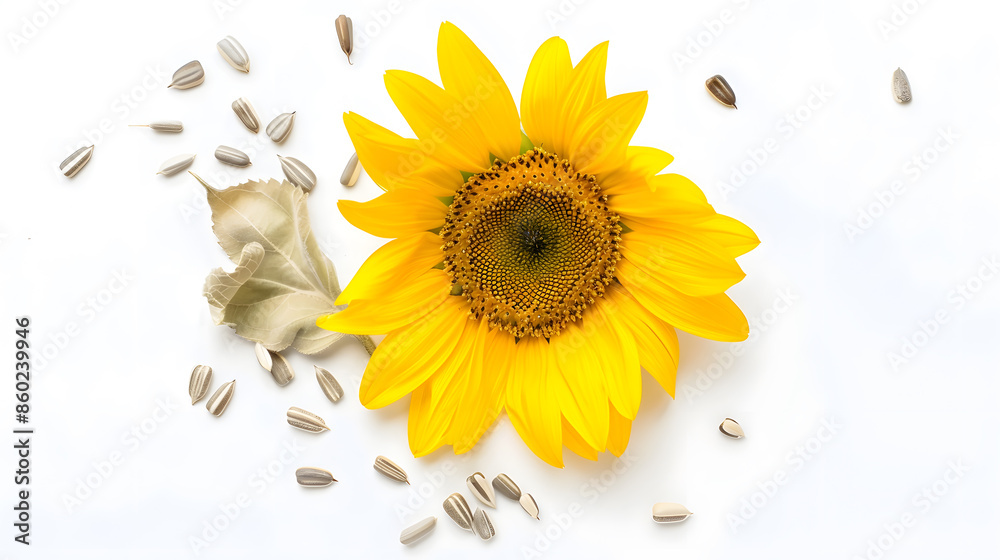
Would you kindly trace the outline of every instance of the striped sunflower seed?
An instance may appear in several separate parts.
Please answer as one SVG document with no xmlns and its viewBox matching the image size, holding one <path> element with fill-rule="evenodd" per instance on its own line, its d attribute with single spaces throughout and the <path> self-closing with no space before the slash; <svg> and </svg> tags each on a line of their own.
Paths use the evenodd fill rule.
<svg viewBox="0 0 1000 560">
<path fill-rule="evenodd" d="M 528 493 L 523 493 L 520 498 L 519 502 L 523 509 L 532 517 L 537 520 L 539 519 L 539 510 L 536 500 Z"/>
<path fill-rule="evenodd" d="M 258 115 L 249 101 L 244 96 L 232 102 L 232 108 L 240 120 L 246 128 L 255 133 L 259 133 L 260 125 Z"/>
<path fill-rule="evenodd" d="M 734 92 L 726 80 L 720 75 L 715 75 L 708 79 L 705 84 L 706 88 L 713 98 L 723 105 L 736 109 L 736 97 Z"/>
<path fill-rule="evenodd" d="M 183 131 L 183 125 L 181 121 L 177 120 L 167 120 L 163 121 L 157 121 L 142 125 L 128 125 L 131 127 L 146 127 L 159 132 L 179 133 Z"/>
<path fill-rule="evenodd" d="M 228 406 L 232 399 L 235 388 L 235 380 L 222 384 L 209 399 L 206 404 L 207 411 L 216 416 L 221 416 Z"/>
<path fill-rule="evenodd" d="M 270 372 L 272 368 L 273 361 L 271 357 L 270 352 L 262 343 L 256 342 L 254 347 L 255 355 L 261 367 Z"/>
<path fill-rule="evenodd" d="M 462 494 L 458 493 L 452 493 L 443 503 L 443 509 L 454 522 L 461 528 L 469 531 L 473 531 L 473 514 L 467 502 Z"/>
<path fill-rule="evenodd" d="M 483 540 L 490 540 L 495 534 L 495 529 L 489 516 L 484 510 L 477 508 L 473 517 L 472 525 L 473 533 L 480 537 Z"/>
<path fill-rule="evenodd" d="M 654 505 L 652 511 L 653 520 L 658 523 L 674 523 L 684 521 L 693 514 L 682 504 L 662 502 Z"/>
<path fill-rule="evenodd" d="M 350 159 L 342 173 L 340 180 L 341 184 L 348 187 L 352 187 L 357 181 L 359 177 L 361 169 L 357 153 L 355 152 Z"/>
<path fill-rule="evenodd" d="M 284 173 L 291 183 L 300 188 L 307 193 L 311 192 L 316 185 L 317 179 L 315 173 L 307 166 L 298 159 L 291 157 L 285 157 L 277 155 Z"/>
<path fill-rule="evenodd" d="M 271 358 L 272 364 L 269 370 L 275 382 L 280 386 L 284 386 L 291 382 L 295 376 L 294 371 L 290 364 L 284 356 L 278 353 L 268 350 L 269 357 Z"/>
<path fill-rule="evenodd" d="M 489 507 L 496 508 L 496 503 L 494 490 L 485 477 L 481 472 L 476 472 L 467 478 L 467 484 L 473 495 L 480 501 Z"/>
<path fill-rule="evenodd" d="M 184 65 L 175 72 L 172 77 L 172 81 L 167 88 L 182 89 L 187 89 L 195 87 L 203 83 L 205 76 L 204 70 L 200 62 L 196 60 Z"/>
<path fill-rule="evenodd" d="M 909 103 L 912 99 L 910 84 L 905 73 L 901 68 L 897 68 L 892 77 L 892 90 L 894 98 L 897 103 Z"/>
<path fill-rule="evenodd" d="M 290 407 L 286 414 L 288 423 L 295 428 L 314 433 L 318 433 L 329 430 L 323 419 L 317 415 L 297 407 Z"/>
<path fill-rule="evenodd" d="M 167 176 L 173 175 L 189 167 L 193 162 L 197 154 L 180 154 L 165 161 L 157 172 L 157 174 Z"/>
<path fill-rule="evenodd" d="M 246 167 L 252 164 L 247 154 L 237 149 L 225 145 L 221 145 L 216 148 L 215 155 L 216 159 L 226 164 L 238 167 Z"/>
<path fill-rule="evenodd" d="M 328 486 L 337 481 L 329 471 L 320 468 L 310 467 L 297 468 L 295 473 L 297 483 L 302 486 L 307 487 L 323 487 Z"/>
<path fill-rule="evenodd" d="M 94 151 L 95 145 L 82 147 L 75 151 L 62 161 L 59 166 L 60 171 L 67 177 L 71 178 L 75 176 L 90 160 Z"/>
<path fill-rule="evenodd" d="M 515 501 L 519 500 L 522 494 L 521 490 L 518 486 L 508 475 L 502 473 L 493 479 L 492 485 L 498 492 Z"/>
<path fill-rule="evenodd" d="M 291 131 L 294 123 L 295 116 L 295 112 L 290 113 L 284 113 L 277 116 L 267 125 L 266 130 L 267 135 L 276 143 L 281 143 L 287 138 Z"/>
<path fill-rule="evenodd" d="M 245 73 L 248 73 L 250 64 L 248 55 L 245 49 L 236 39 L 231 36 L 227 36 L 217 43 L 217 49 L 225 60 L 233 67 Z"/>
<path fill-rule="evenodd" d="M 418 522 L 402 531 L 400 535 L 400 542 L 405 545 L 413 544 L 432 532 L 436 525 L 436 517 L 432 516 Z"/>
<path fill-rule="evenodd" d="M 314 366 L 317 381 L 323 392 L 330 401 L 334 403 L 338 402 L 342 397 L 344 392 L 340 384 L 328 370 L 319 366 Z"/>
<path fill-rule="evenodd" d="M 335 26 L 341 48 L 347 57 L 349 64 L 353 64 L 350 59 L 353 49 L 353 23 L 350 17 L 342 14 L 335 20 Z"/>
<path fill-rule="evenodd" d="M 394 462 L 381 455 L 376 458 L 374 465 L 375 470 L 384 475 L 394 480 L 410 484 L 406 472 Z"/>
<path fill-rule="evenodd" d="M 742 439 L 745 435 L 744 431 L 742 428 L 736 421 L 730 418 L 726 418 L 719 426 L 719 430 L 726 436 L 736 439 Z"/>
<path fill-rule="evenodd" d="M 189 382 L 189 394 L 192 400 L 190 404 L 194 404 L 206 396 L 211 384 L 213 372 L 211 367 L 203 365 L 197 365 L 192 371 Z"/>
</svg>

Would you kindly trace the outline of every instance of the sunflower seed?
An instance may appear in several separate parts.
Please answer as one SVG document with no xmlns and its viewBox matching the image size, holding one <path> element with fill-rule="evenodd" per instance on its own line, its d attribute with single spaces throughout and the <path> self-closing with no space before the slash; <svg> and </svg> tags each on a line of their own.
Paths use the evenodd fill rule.
<svg viewBox="0 0 1000 560">
<path fill-rule="evenodd" d="M 187 89 L 195 87 L 203 83 L 205 76 L 204 70 L 200 62 L 196 60 L 188 63 L 179 68 L 172 76 L 172 81 L 167 88 L 182 89 Z"/>
<path fill-rule="evenodd" d="M 297 186 L 307 193 L 311 192 L 315 186 L 317 181 L 315 173 L 307 166 L 296 158 L 289 157 L 278 156 L 283 172 L 290 182 Z"/>
<path fill-rule="evenodd" d="M 335 26 L 342 51 L 346 54 L 349 64 L 354 64 L 349 60 L 353 50 L 353 23 L 350 17 L 342 14 L 335 20 Z"/>
<path fill-rule="evenodd" d="M 166 120 L 164 121 L 158 121 L 143 125 L 128 125 L 131 127 L 147 127 L 155 131 L 162 132 L 178 133 L 183 131 L 183 125 L 181 121 L 175 120 Z"/>
<path fill-rule="evenodd" d="M 357 153 L 355 152 L 350 159 L 342 173 L 340 180 L 341 184 L 348 187 L 353 187 L 359 177 L 361 169 L 359 162 Z"/>
<path fill-rule="evenodd" d="M 445 511 L 459 527 L 465 530 L 472 531 L 473 514 L 467 502 L 462 494 L 458 493 L 452 493 L 443 503 L 443 507 Z"/>
<path fill-rule="evenodd" d="M 221 145 L 216 148 L 215 155 L 216 159 L 226 164 L 238 167 L 245 167 L 251 165 L 251 162 L 248 156 L 243 152 L 234 148 L 222 145 Z"/>
<path fill-rule="evenodd" d="M 736 439 L 740 439 L 744 437 L 745 433 L 741 426 L 734 420 L 730 418 L 726 418 L 719 426 L 720 431 L 727 436 Z"/>
<path fill-rule="evenodd" d="M 291 131 L 294 124 L 295 112 L 290 113 L 284 113 L 276 117 L 267 125 L 266 130 L 267 135 L 276 143 L 280 143 L 284 141 Z"/>
<path fill-rule="evenodd" d="M 317 380 L 322 390 L 326 396 L 331 402 L 336 403 L 342 398 L 344 391 L 339 383 L 329 371 L 319 366 L 314 366 Z"/>
<path fill-rule="evenodd" d="M 266 371 L 271 372 L 273 361 L 270 355 L 270 351 L 259 342 L 256 342 L 254 349 L 256 357 L 259 363 Z"/>
<path fill-rule="evenodd" d="M 519 500 L 522 494 L 521 490 L 518 486 L 508 475 L 502 473 L 493 479 L 492 484 L 493 487 L 502 494 L 515 501 Z"/>
<path fill-rule="evenodd" d="M 228 406 L 233 397 L 235 386 L 235 380 L 222 384 L 209 399 L 206 404 L 207 411 L 216 416 L 221 416 Z"/>
<path fill-rule="evenodd" d="M 337 481 L 329 471 L 323 469 L 310 467 L 297 468 L 295 473 L 297 483 L 302 486 L 309 487 L 323 487 L 328 486 Z"/>
<path fill-rule="evenodd" d="M 329 430 L 322 418 L 312 413 L 297 407 L 290 407 L 286 414 L 288 423 L 292 426 L 302 430 L 314 433 L 318 433 Z"/>
<path fill-rule="evenodd" d="M 62 161 L 59 166 L 60 171 L 67 177 L 73 178 L 90 160 L 94 151 L 95 145 L 87 147 L 82 147 L 75 151 Z"/>
<path fill-rule="evenodd" d="M 374 465 L 375 470 L 392 479 L 409 484 L 408 478 L 406 472 L 394 462 L 381 455 L 376 458 Z"/>
<path fill-rule="evenodd" d="M 284 356 L 278 353 L 268 350 L 268 353 L 272 363 L 270 371 L 275 382 L 280 386 L 285 386 L 293 380 L 295 376 L 294 371 L 290 364 Z"/>
<path fill-rule="evenodd" d="M 892 90 L 895 101 L 899 103 L 906 103 L 910 102 L 912 98 L 910 85 L 907 77 L 905 73 L 901 68 L 897 68 L 892 77 Z"/>
<path fill-rule="evenodd" d="M 523 509 L 532 517 L 537 520 L 539 519 L 539 509 L 535 500 L 531 495 L 532 494 L 524 493 L 520 496 L 519 502 Z"/>
<path fill-rule="evenodd" d="M 232 66 L 238 70 L 247 73 L 249 72 L 249 57 L 246 51 L 243 47 L 236 39 L 231 36 L 227 36 L 217 43 L 218 50 L 225 60 Z"/>
<path fill-rule="evenodd" d="M 472 525 L 473 529 L 473 533 L 480 537 L 483 540 L 490 540 L 495 534 L 495 529 L 491 520 L 487 513 L 478 507 L 473 517 Z"/>
<path fill-rule="evenodd" d="M 409 545 L 418 541 L 433 531 L 436 525 L 436 517 L 431 516 L 403 530 L 400 535 L 400 542 L 405 545 Z"/>
<path fill-rule="evenodd" d="M 246 128 L 255 133 L 259 132 L 260 127 L 258 115 L 250 103 L 245 97 L 241 97 L 233 102 L 231 106 L 234 111 Z"/>
<path fill-rule="evenodd" d="M 181 154 L 165 161 L 157 172 L 157 174 L 168 176 L 175 174 L 190 166 L 193 162 L 197 154 Z"/>
<path fill-rule="evenodd" d="M 494 490 L 485 477 L 481 472 L 477 472 L 467 478 L 467 485 L 477 499 L 489 507 L 496 508 L 496 503 Z"/>
<path fill-rule="evenodd" d="M 707 80 L 705 84 L 708 91 L 718 102 L 728 107 L 736 109 L 736 96 L 729 84 L 721 75 L 715 75 Z"/>
<path fill-rule="evenodd" d="M 674 523 L 683 521 L 693 514 L 684 506 L 680 504 L 663 502 L 654 505 L 652 511 L 653 520 L 658 523 Z"/>
<path fill-rule="evenodd" d="M 192 405 L 205 397 L 210 387 L 213 372 L 211 367 L 203 365 L 196 365 L 192 372 L 189 383 L 189 394 L 192 400 L 191 403 Z"/>
</svg>

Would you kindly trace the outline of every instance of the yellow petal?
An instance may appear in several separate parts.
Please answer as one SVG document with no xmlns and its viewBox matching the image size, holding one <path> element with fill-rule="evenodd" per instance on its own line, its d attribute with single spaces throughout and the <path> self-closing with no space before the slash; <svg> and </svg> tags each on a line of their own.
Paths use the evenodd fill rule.
<svg viewBox="0 0 1000 560">
<path fill-rule="evenodd" d="M 753 230 L 741 222 L 731 217 L 719 214 L 715 215 L 699 223 L 692 225 L 693 230 L 725 248 L 729 255 L 734 258 L 742 255 L 757 247 L 761 242 Z"/>
<path fill-rule="evenodd" d="M 545 340 L 537 337 L 526 337 L 515 345 L 515 354 L 506 389 L 506 406 L 513 426 L 531 450 L 540 458 L 551 465 L 562 468 L 563 464 L 561 451 L 562 447 L 561 418 L 558 404 L 551 396 L 549 375 L 558 374 L 554 369 L 556 365 Z"/>
<path fill-rule="evenodd" d="M 562 415 L 575 429 L 578 434 L 593 448 L 602 448 L 607 437 L 608 425 L 608 417 L 604 409 L 608 398 L 604 385 L 604 375 L 600 368 L 601 361 L 587 335 L 577 322 L 570 322 L 559 335 L 552 338 L 550 342 L 552 352 L 558 363 L 560 376 L 553 376 L 553 396 L 557 398 Z"/>
<path fill-rule="evenodd" d="M 490 152 L 503 160 L 509 160 L 520 153 L 520 121 L 515 103 L 507 86 L 495 67 L 465 33 L 452 23 L 446 22 L 440 26 L 438 38 L 438 61 L 443 88 L 460 102 L 456 112 L 459 119 L 473 118 L 485 135 Z"/>
<path fill-rule="evenodd" d="M 490 167 L 489 146 L 482 131 L 474 120 L 460 118 L 461 103 L 453 96 L 432 82 L 416 74 L 397 70 L 389 70 L 384 77 L 386 89 L 399 110 L 421 142 L 421 148 L 446 164 L 461 171 L 477 172 Z"/>
<path fill-rule="evenodd" d="M 648 99 L 647 92 L 634 92 L 615 96 L 596 104 L 576 128 L 566 157 L 573 163 L 578 172 L 593 174 L 601 174 L 623 165 L 626 160 L 627 148 L 630 141 L 643 117 Z"/>
<path fill-rule="evenodd" d="M 706 201 L 703 193 L 695 184 L 685 177 L 674 174 L 656 175 L 649 179 L 646 187 L 628 189 L 622 193 L 609 196 L 609 205 L 613 210 L 621 215 L 623 221 L 631 227 L 631 222 L 647 222 L 655 225 L 666 221 L 682 223 L 689 223 L 704 220 L 715 214 L 714 210 Z"/>
<path fill-rule="evenodd" d="M 671 287 L 687 295 L 702 296 L 717 294 L 723 292 L 744 278 L 745 274 L 727 250 L 707 237 L 698 235 L 687 229 L 664 229 L 631 231 L 622 235 L 621 254 L 634 264 Z"/>
<path fill-rule="evenodd" d="M 623 194 L 630 192 L 648 192 L 656 189 L 651 184 L 654 176 L 672 162 L 674 158 L 671 154 L 659 149 L 641 146 L 628 146 L 626 153 L 626 164 L 613 169 L 598 178 L 603 193 L 610 195 Z"/>
<path fill-rule="evenodd" d="M 551 148 L 560 154 L 567 153 L 578 127 L 583 123 L 586 116 L 597 104 L 606 100 L 605 72 L 607 60 L 608 41 L 595 46 L 573 69 L 569 78 L 565 93 L 562 97 L 562 104 L 557 129 L 556 142 Z"/>
<path fill-rule="evenodd" d="M 490 428 L 504 407 L 509 370 L 514 358 L 515 350 L 514 337 L 508 333 L 497 329 L 487 332 L 485 337 L 483 363 L 476 383 L 477 388 L 474 396 L 462 405 L 462 409 L 456 415 L 463 423 L 457 428 L 453 438 L 454 452 L 460 454 L 469 451 Z"/>
<path fill-rule="evenodd" d="M 629 441 L 632 421 L 619 414 L 613 406 L 609 406 L 610 411 L 611 423 L 607 444 L 607 449 L 614 455 L 618 457 L 624 454 Z"/>
<path fill-rule="evenodd" d="M 432 196 L 451 196 L 464 182 L 458 168 L 449 167 L 431 156 L 429 152 L 422 149 L 419 140 L 404 138 L 354 113 L 344 113 L 345 126 L 357 152 L 360 163 L 372 180 L 382 188 L 389 191 L 399 188 L 411 188 L 423 191 Z"/>
<path fill-rule="evenodd" d="M 380 408 L 394 402 L 424 383 L 448 358 L 454 352 L 460 336 L 467 320 L 468 304 L 463 298 L 449 297 L 441 305 L 413 324 L 389 333 L 377 347 L 368 363 L 360 386 L 359 395 L 362 404 L 371 409 Z"/>
<path fill-rule="evenodd" d="M 353 225 L 377 237 L 394 238 L 431 230 L 442 226 L 448 209 L 440 200 L 414 189 L 397 189 L 385 193 L 368 202 L 359 202 L 348 200 L 338 200 L 338 207 L 345 219 Z"/>
<path fill-rule="evenodd" d="M 570 423 L 563 417 L 562 425 L 563 444 L 572 451 L 583 458 L 593 461 L 598 461 L 598 451 L 592 447 L 579 435 Z"/>
<path fill-rule="evenodd" d="M 565 41 L 558 37 L 553 37 L 543 43 L 536 52 L 529 66 L 522 90 L 520 107 L 522 124 L 527 135 L 535 145 L 554 152 L 557 135 L 557 126 L 564 95 L 572 68 L 569 52 Z"/>
<path fill-rule="evenodd" d="M 626 325 L 619 319 L 613 306 L 609 306 L 608 298 L 599 298 L 585 316 L 583 328 L 587 336 L 587 343 L 593 347 L 600 361 L 601 368 L 604 374 L 604 383 L 609 399 L 617 410 L 624 416 L 631 419 L 635 417 L 641 401 L 641 369 L 636 342 Z"/>
<path fill-rule="evenodd" d="M 320 317 L 317 321 L 317 325 L 328 330 L 350 334 L 384 334 L 414 322 L 435 309 L 440 303 L 450 296 L 451 282 L 447 273 L 439 269 L 429 269 L 408 284 L 398 286 L 393 290 L 372 299 L 356 299 L 345 309 L 333 314 Z"/>
<path fill-rule="evenodd" d="M 442 261 L 441 237 L 428 231 L 405 236 L 388 242 L 369 256 L 347 286 L 338 297 L 335 303 L 339 305 L 346 305 L 354 299 L 374 299 L 412 281 L 424 272 Z"/>
<path fill-rule="evenodd" d="M 614 313 L 627 324 L 637 344 L 640 363 L 645 370 L 650 373 L 671 397 L 675 396 L 675 390 L 679 353 L 679 346 L 675 329 L 638 303 L 620 284 L 614 283 L 605 291 L 610 302 L 614 307 Z"/>
<path fill-rule="evenodd" d="M 624 257 L 616 264 L 616 276 L 635 299 L 661 319 L 689 333 L 714 340 L 733 342 L 745 340 L 749 331 L 748 323 L 742 312 L 730 298 L 724 294 L 700 297 L 686 295 L 664 284 L 654 277 L 645 273 Z"/>
</svg>

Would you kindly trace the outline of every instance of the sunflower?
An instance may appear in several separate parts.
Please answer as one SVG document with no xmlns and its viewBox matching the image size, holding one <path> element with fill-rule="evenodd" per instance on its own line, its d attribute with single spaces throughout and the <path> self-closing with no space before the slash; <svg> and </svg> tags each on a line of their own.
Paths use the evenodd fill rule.
<svg viewBox="0 0 1000 560">
<path fill-rule="evenodd" d="M 404 138 L 356 114 L 345 113 L 344 122 L 364 169 L 387 192 L 368 202 L 340 201 L 338 207 L 348 222 L 373 235 L 392 239 L 369 257 L 336 302 L 347 308 L 318 320 L 321 327 L 345 333 L 386 335 L 368 363 L 360 388 L 360 399 L 367 408 L 380 408 L 412 392 L 407 426 L 410 448 L 417 458 L 448 444 L 459 454 L 471 449 L 504 410 L 528 447 L 546 463 L 561 467 L 563 446 L 590 460 L 606 449 L 618 456 L 625 450 L 640 401 L 642 367 L 673 397 L 679 349 L 675 328 L 718 341 L 739 341 L 748 337 L 748 320 L 724 292 L 745 276 L 735 259 L 760 243 L 748 226 L 714 211 L 697 185 L 677 174 L 659 174 L 674 158 L 663 150 L 629 145 L 646 109 L 646 91 L 608 97 L 604 86 L 608 43 L 598 45 L 573 67 L 566 43 L 556 36 L 543 43 L 531 61 L 521 94 L 520 116 L 510 91 L 494 66 L 459 28 L 444 22 L 438 36 L 438 60 L 442 87 L 418 75 L 394 69 L 385 73 L 385 88 L 417 138 Z"/>
</svg>

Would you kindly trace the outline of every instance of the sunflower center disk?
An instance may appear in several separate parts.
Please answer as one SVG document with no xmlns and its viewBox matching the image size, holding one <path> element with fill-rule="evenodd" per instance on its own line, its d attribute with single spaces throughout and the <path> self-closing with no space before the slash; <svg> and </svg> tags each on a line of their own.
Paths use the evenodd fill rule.
<svg viewBox="0 0 1000 560">
<path fill-rule="evenodd" d="M 471 177 L 456 193 L 440 233 L 444 243 L 444 268 L 471 304 L 470 314 L 477 318 L 486 317 L 491 326 L 502 328 L 517 337 L 532 336 L 548 338 L 559 333 L 568 321 L 580 318 L 587 306 L 603 295 L 605 287 L 611 282 L 620 256 L 618 248 L 621 231 L 619 216 L 610 210 L 594 176 L 575 172 L 568 162 L 536 148 L 505 163 L 498 162 L 489 170 Z"/>
</svg>

